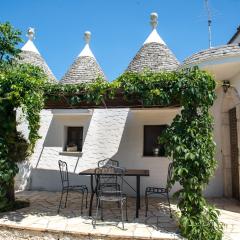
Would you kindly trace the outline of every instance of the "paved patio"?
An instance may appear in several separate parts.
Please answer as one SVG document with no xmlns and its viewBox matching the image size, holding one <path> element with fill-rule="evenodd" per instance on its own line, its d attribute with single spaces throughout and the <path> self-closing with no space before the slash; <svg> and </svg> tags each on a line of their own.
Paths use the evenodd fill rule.
<svg viewBox="0 0 240 240">
<path fill-rule="evenodd" d="M 17 198 L 30 200 L 30 207 L 11 212 L 3 213 L 0 214 L 0 239 L 35 239 L 33 240 L 42 239 L 120 239 L 180 239 L 177 233 L 177 226 L 175 221 L 169 217 L 168 209 L 165 203 L 162 199 L 154 198 L 150 199 L 150 211 L 149 215 L 159 215 L 159 226 L 156 225 L 156 217 L 152 217 L 145 223 L 144 210 L 144 201 L 141 202 L 142 206 L 139 219 L 135 219 L 135 199 L 130 197 L 128 205 L 129 215 L 129 220 L 125 225 L 125 230 L 121 229 L 119 209 L 112 210 L 110 206 L 104 210 L 104 222 L 99 220 L 95 229 L 93 229 L 91 219 L 88 215 L 88 209 L 84 209 L 84 214 L 80 214 L 79 196 L 76 192 L 70 194 L 67 208 L 62 210 L 58 216 L 57 212 L 57 208 L 59 201 L 60 193 L 40 191 L 25 191 L 17 193 Z M 229 199 L 211 199 L 210 201 L 217 205 L 221 212 L 221 221 L 225 223 L 225 235 L 224 239 L 231 239 L 233 240 L 240 239 L 240 209 L 239 202 Z M 175 203 L 171 208 L 176 209 Z"/>
</svg>

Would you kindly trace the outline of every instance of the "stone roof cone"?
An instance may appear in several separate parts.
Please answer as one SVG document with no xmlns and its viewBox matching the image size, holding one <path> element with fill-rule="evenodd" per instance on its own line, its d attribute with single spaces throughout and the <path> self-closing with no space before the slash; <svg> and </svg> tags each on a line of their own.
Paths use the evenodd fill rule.
<svg viewBox="0 0 240 240">
<path fill-rule="evenodd" d="M 67 84 L 75 84 L 87 82 L 91 82 L 95 81 L 98 77 L 103 77 L 101 78 L 105 79 L 105 76 L 94 55 L 91 50 L 89 45 L 91 37 L 91 32 L 87 31 L 84 34 L 85 46 L 69 69 L 60 82 L 60 83 Z"/>
<path fill-rule="evenodd" d="M 145 41 L 143 45 L 136 55 L 130 63 L 127 69 L 128 72 L 141 72 L 145 70 L 149 70 L 155 72 L 177 70 L 179 63 L 172 51 L 168 48 L 166 44 L 159 35 L 157 31 L 158 19 L 158 13 L 151 13 L 150 18 L 151 19 L 150 23 L 152 27 L 152 31 L 148 37 Z"/>
<path fill-rule="evenodd" d="M 22 52 L 20 54 L 20 58 L 21 56 L 20 62 L 24 63 L 28 63 L 39 67 L 43 69 L 44 73 L 48 76 L 49 82 L 51 82 L 56 83 L 56 79 L 51 70 L 41 55 L 33 42 L 33 41 L 35 37 L 35 32 L 34 28 L 30 27 L 28 30 L 27 34 L 28 40 L 22 48 L 21 47 Z"/>
</svg>

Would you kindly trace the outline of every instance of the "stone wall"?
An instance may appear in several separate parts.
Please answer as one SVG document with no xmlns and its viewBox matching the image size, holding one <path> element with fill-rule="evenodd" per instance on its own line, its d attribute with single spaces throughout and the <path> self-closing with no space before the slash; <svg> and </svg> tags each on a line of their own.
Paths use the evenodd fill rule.
<svg viewBox="0 0 240 240">
<path fill-rule="evenodd" d="M 68 162 L 70 177 L 73 184 L 85 184 L 89 187 L 89 176 L 79 176 L 78 173 L 85 169 L 97 166 L 97 161 L 110 157 L 119 161 L 121 166 L 128 168 L 150 169 L 150 177 L 141 177 L 141 192 L 143 195 L 146 186 L 165 186 L 169 159 L 165 157 L 147 157 L 143 156 L 143 129 L 144 125 L 153 125 L 170 124 L 173 119 L 180 109 L 177 109 L 155 109 L 141 110 L 115 109 L 95 109 L 92 115 L 52 115 L 51 110 L 43 111 L 41 115 L 42 125 L 40 131 L 42 138 L 38 141 L 34 155 L 31 158 L 31 163 L 30 168 L 26 165 L 22 168 L 21 173 L 28 172 L 24 175 L 28 183 L 28 189 L 57 191 L 61 189 L 60 178 L 58 167 L 58 159 Z M 82 154 L 69 156 L 63 153 L 65 141 L 65 130 L 66 126 L 84 126 L 84 142 Z M 223 179 L 221 153 L 221 147 L 218 146 L 216 156 L 219 162 L 219 166 L 214 177 L 211 181 L 206 191 L 206 195 L 211 196 L 223 196 Z M 219 137 L 220 121 L 215 122 L 215 134 L 218 145 L 222 143 Z M 132 187 L 136 187 L 136 177 L 128 177 L 127 180 Z M 125 191 L 132 196 L 136 194 L 127 185 Z M 219 111 L 219 102 L 212 110 L 214 114 Z M 172 192 L 176 191 L 180 186 L 176 185 Z M 21 185 L 21 189 L 27 186 L 26 182 Z"/>
</svg>

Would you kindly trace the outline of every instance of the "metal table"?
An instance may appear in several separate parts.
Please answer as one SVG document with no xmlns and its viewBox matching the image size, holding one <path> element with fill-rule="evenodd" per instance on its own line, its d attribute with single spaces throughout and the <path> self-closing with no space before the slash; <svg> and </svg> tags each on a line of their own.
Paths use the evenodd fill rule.
<svg viewBox="0 0 240 240">
<path fill-rule="evenodd" d="M 140 217 L 139 216 L 140 202 L 140 177 L 143 176 L 149 176 L 149 170 L 137 169 L 126 169 L 125 176 L 135 176 L 136 178 L 136 218 Z M 96 191 L 93 185 L 93 177 L 95 174 L 95 169 L 87 169 L 87 170 L 80 172 L 79 175 L 88 175 L 90 176 L 91 188 L 91 194 L 89 210 L 89 216 L 93 215 L 92 214 L 92 208 L 93 198 Z"/>
</svg>

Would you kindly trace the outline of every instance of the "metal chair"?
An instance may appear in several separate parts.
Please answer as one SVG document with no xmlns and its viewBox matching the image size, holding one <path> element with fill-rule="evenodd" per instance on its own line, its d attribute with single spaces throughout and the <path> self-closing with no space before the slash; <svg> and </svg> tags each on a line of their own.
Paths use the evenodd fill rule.
<svg viewBox="0 0 240 240">
<path fill-rule="evenodd" d="M 169 209 L 171 219 L 172 218 L 172 214 L 171 209 L 169 195 L 170 189 L 169 185 L 172 175 L 173 167 L 173 163 L 170 163 L 168 167 L 168 169 L 167 182 L 166 187 L 147 187 L 145 191 L 145 204 L 146 208 L 145 213 L 145 217 L 147 217 L 148 207 L 148 199 L 149 195 L 162 195 L 166 197 L 167 197 Z"/>
<path fill-rule="evenodd" d="M 62 186 L 62 189 L 60 201 L 58 209 L 58 214 L 60 210 L 61 207 L 62 209 L 62 199 L 65 192 L 66 194 L 64 208 L 66 208 L 68 194 L 70 191 L 74 192 L 78 192 L 82 194 L 81 205 L 81 215 L 83 212 L 83 202 L 85 191 L 86 193 L 86 208 L 87 208 L 88 190 L 87 186 L 85 185 L 70 185 L 68 169 L 67 163 L 63 161 L 60 160 L 58 161 L 60 173 Z"/>
<path fill-rule="evenodd" d="M 105 158 L 107 159 L 101 160 L 98 162 L 98 167 L 100 168 L 101 167 L 105 167 L 103 166 L 109 165 L 115 167 L 119 167 L 119 162 L 116 160 L 109 158 Z"/>
<path fill-rule="evenodd" d="M 108 165 L 103 166 L 105 167 L 97 168 L 95 170 L 95 175 L 97 187 L 96 186 L 97 195 L 96 193 L 97 199 L 97 204 L 96 215 L 94 219 L 93 217 L 93 226 L 95 229 L 96 225 L 96 221 L 98 217 L 99 207 L 101 210 L 101 220 L 103 220 L 103 207 L 104 209 L 103 203 L 106 202 L 114 202 L 119 203 L 119 205 L 121 212 L 122 226 L 124 230 L 124 220 L 123 207 L 125 203 L 126 216 L 126 220 L 128 220 L 127 209 L 127 198 L 126 194 L 123 193 L 123 178 L 125 174 L 125 169 L 119 167 L 115 167 Z M 113 180 L 112 185 L 105 185 L 106 176 Z"/>
<path fill-rule="evenodd" d="M 109 187 L 117 188 L 116 187 L 116 185 L 119 189 L 120 187 L 116 180 L 116 176 L 103 175 L 102 177 L 102 181 L 101 182 L 102 186 Z M 119 162 L 116 160 L 114 160 L 110 158 L 105 158 L 107 159 L 101 160 L 98 162 L 98 168 L 107 167 L 119 167 Z"/>
</svg>

